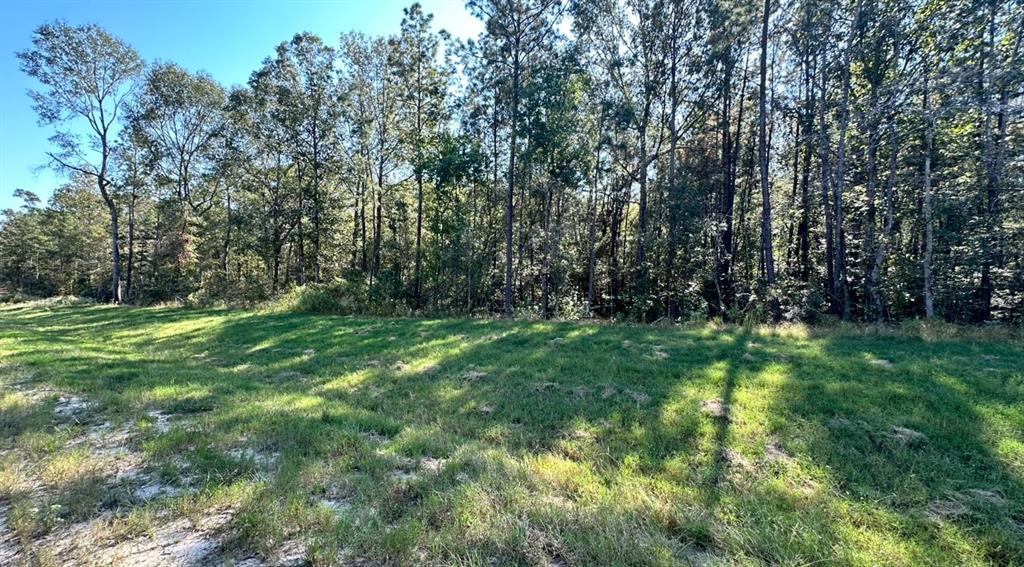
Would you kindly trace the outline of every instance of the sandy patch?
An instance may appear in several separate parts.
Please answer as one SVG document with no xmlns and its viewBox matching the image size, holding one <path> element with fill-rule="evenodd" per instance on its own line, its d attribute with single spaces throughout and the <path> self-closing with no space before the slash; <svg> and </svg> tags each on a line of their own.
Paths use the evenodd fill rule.
<svg viewBox="0 0 1024 567">
<path fill-rule="evenodd" d="M 642 405 L 647 404 L 650 400 L 650 396 L 645 393 L 637 391 L 631 390 L 625 390 L 624 393 L 626 395 L 638 404 Z"/>
<path fill-rule="evenodd" d="M 147 415 L 155 420 L 156 431 L 160 434 L 167 433 L 172 428 L 171 420 L 178 416 L 175 414 L 167 414 L 159 410 L 147 411 Z"/>
<path fill-rule="evenodd" d="M 252 447 L 238 447 L 227 451 L 227 455 L 233 459 L 240 461 L 247 461 L 251 462 L 258 468 L 265 469 L 272 468 L 276 463 L 280 456 L 278 452 L 261 451 Z"/>
<path fill-rule="evenodd" d="M 927 436 L 919 431 L 899 426 L 893 426 L 890 430 L 889 434 L 896 440 L 906 444 L 911 444 L 920 443 L 927 440 Z"/>
<path fill-rule="evenodd" d="M 875 358 L 867 360 L 870 365 L 885 369 L 892 369 L 894 365 L 891 361 L 883 359 Z"/>
<path fill-rule="evenodd" d="M 583 400 L 587 398 L 590 394 L 592 392 L 590 388 L 583 386 L 577 386 L 571 390 L 572 395 L 578 400 Z"/>
<path fill-rule="evenodd" d="M 701 404 L 701 411 L 707 416 L 718 419 L 729 419 L 730 413 L 730 407 L 720 399 L 716 399 L 704 400 Z"/>
<path fill-rule="evenodd" d="M 1007 499 L 1000 493 L 984 489 L 969 489 L 950 493 L 946 498 L 930 503 L 927 508 L 927 514 L 932 520 L 941 522 L 961 518 L 969 515 L 974 511 L 981 511 L 996 508 L 1004 508 L 1008 503 Z"/>
<path fill-rule="evenodd" d="M 789 463 L 795 461 L 794 457 L 780 445 L 776 443 L 768 443 L 765 448 L 764 459 L 769 462 L 780 462 Z"/>
<path fill-rule="evenodd" d="M 447 461 L 446 459 L 440 459 L 429 457 L 422 457 L 419 462 L 419 467 L 426 472 L 434 474 L 440 473 L 443 469 Z"/>
<path fill-rule="evenodd" d="M 57 401 L 54 408 L 54 414 L 65 417 L 75 416 L 85 412 L 91 407 L 92 403 L 82 397 L 71 395 L 61 395 Z"/>
<path fill-rule="evenodd" d="M 307 378 L 303 373 L 296 371 L 282 371 L 273 376 L 273 380 L 276 382 L 288 382 L 303 381 Z"/>
<path fill-rule="evenodd" d="M 467 381 L 472 382 L 478 380 L 487 376 L 487 373 L 481 371 L 473 370 L 469 370 L 463 374 L 462 378 Z"/>
</svg>

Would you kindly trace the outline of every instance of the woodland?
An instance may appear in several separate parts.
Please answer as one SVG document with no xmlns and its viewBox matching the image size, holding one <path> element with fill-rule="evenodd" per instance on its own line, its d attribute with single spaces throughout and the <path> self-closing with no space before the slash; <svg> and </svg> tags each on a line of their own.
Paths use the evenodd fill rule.
<svg viewBox="0 0 1024 567">
<path fill-rule="evenodd" d="M 725 0 L 470 0 L 466 7 L 486 25 L 479 37 L 456 41 L 414 3 L 388 38 L 349 33 L 323 38 L 302 31 L 271 49 L 245 85 L 224 86 L 213 76 L 166 61 L 148 62 L 127 43 L 96 25 L 42 24 L 17 58 L 39 87 L 28 94 L 41 122 L 54 130 L 52 151 L 39 159 L 68 174 L 46 202 L 26 188 L 16 191 L 23 204 L 0 217 L 0 285 L 8 294 L 85 296 L 112 303 L 256 304 L 291 294 L 312 310 L 372 314 L 458 314 L 636 320 L 816 321 L 836 319 L 876 322 L 935 317 L 958 323 L 1017 322 L 1024 316 L 1024 151 L 1022 125 L 1024 5 L 1002 0 L 800 0 L 753 2 Z"/>
</svg>

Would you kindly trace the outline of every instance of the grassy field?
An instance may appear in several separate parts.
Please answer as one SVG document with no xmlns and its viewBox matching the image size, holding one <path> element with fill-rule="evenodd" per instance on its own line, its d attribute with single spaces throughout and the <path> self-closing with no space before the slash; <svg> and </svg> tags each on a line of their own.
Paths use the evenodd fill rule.
<svg viewBox="0 0 1024 567">
<path fill-rule="evenodd" d="M 567 323 L 351 318 L 280 313 L 37 305 L 0 309 L 0 563 L 390 564 L 526 565 L 847 564 L 1024 564 L 1024 347 L 1015 341 L 933 337 L 874 329 L 603 326 Z"/>
</svg>

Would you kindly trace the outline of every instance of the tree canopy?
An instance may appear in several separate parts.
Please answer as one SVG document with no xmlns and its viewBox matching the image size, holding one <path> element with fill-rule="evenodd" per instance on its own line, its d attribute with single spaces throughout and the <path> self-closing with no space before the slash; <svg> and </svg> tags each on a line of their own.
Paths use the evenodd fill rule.
<svg viewBox="0 0 1024 567">
<path fill-rule="evenodd" d="M 46 205 L 23 191 L 24 207 L 5 211 L 0 226 L 0 285 L 36 294 L 74 293 L 143 304 L 169 300 L 257 302 L 303 285 L 349 309 L 385 313 L 480 313 L 637 319 L 817 320 L 823 317 L 880 321 L 937 316 L 957 322 L 1020 321 L 1024 315 L 1024 156 L 1022 121 L 1024 6 L 1009 0 L 770 0 L 760 3 L 719 0 L 471 0 L 466 7 L 486 24 L 481 36 L 461 42 L 438 30 L 419 4 L 407 8 L 392 37 L 297 35 L 275 47 L 246 85 L 224 88 L 214 77 L 167 62 L 144 64 L 130 46 L 97 26 L 42 25 L 19 60 L 44 88 L 30 94 L 41 123 L 57 127 L 49 160 L 73 175 Z M 88 141 L 74 136 L 71 121 L 87 125 Z"/>
</svg>

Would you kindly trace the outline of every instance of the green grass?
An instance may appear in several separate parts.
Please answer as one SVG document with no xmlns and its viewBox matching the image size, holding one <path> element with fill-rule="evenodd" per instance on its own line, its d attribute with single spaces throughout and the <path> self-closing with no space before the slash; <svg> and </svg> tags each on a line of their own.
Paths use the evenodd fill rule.
<svg viewBox="0 0 1024 567">
<path fill-rule="evenodd" d="M 286 542 L 301 541 L 314 565 L 361 559 L 382 563 L 585 565 L 604 564 L 1024 564 L 1024 349 L 1019 342 L 849 327 L 840 329 L 616 326 L 566 323 L 354 318 L 279 313 L 34 305 L 0 309 L 0 503 L 9 508 L 7 522 L 26 551 L 63 528 L 99 518 L 115 537 L 132 538 L 176 517 L 200 518 L 217 510 L 231 510 L 224 530 L 223 557 L 271 556 Z M 110 476 L 110 455 L 81 440 L 119 430 L 146 477 L 183 490 L 150 499 L 133 494 L 133 481 Z M 53 413 L 61 395 L 78 395 L 91 405 L 69 417 Z"/>
</svg>

